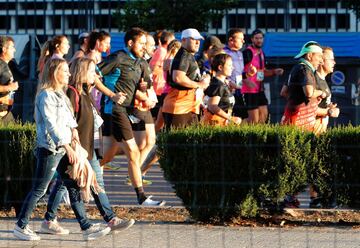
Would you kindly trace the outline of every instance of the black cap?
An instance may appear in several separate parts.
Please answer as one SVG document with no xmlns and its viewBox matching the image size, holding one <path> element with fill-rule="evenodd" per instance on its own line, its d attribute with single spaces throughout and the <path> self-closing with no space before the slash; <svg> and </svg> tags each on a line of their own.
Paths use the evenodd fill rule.
<svg viewBox="0 0 360 248">
<path fill-rule="evenodd" d="M 203 45 L 203 49 L 206 51 L 207 50 L 212 46 L 219 48 L 224 48 L 224 44 L 222 44 L 219 38 L 215 36 L 207 36 L 205 40 Z"/>
<path fill-rule="evenodd" d="M 264 37 L 264 33 L 259 29 L 255 29 L 251 34 L 251 37 L 253 37 L 258 34 L 262 34 Z"/>
</svg>

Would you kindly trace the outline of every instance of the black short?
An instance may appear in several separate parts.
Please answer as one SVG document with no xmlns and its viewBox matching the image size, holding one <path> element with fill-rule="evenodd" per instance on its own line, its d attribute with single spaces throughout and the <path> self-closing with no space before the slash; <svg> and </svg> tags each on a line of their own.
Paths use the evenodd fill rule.
<svg viewBox="0 0 360 248">
<path fill-rule="evenodd" d="M 243 119 L 246 119 L 248 116 L 247 110 L 244 102 L 243 95 L 240 93 L 238 93 L 234 95 L 235 99 L 235 103 L 233 109 L 233 115 L 239 117 Z"/>
<path fill-rule="evenodd" d="M 151 113 L 154 118 L 156 119 L 158 115 L 159 109 L 163 106 L 164 98 L 166 97 L 167 93 L 163 93 L 162 95 L 158 96 L 157 95 L 158 102 L 157 102 L 155 107 L 151 109 Z"/>
<path fill-rule="evenodd" d="M 170 128 L 174 128 L 185 127 L 195 123 L 197 123 L 199 122 L 198 115 L 194 113 L 190 112 L 191 113 L 183 114 L 177 114 L 163 113 L 164 120 L 165 124 L 165 127 L 168 131 Z"/>
<path fill-rule="evenodd" d="M 111 136 L 112 134 L 112 116 L 113 115 L 109 114 L 102 113 L 102 118 L 104 121 L 103 125 L 102 126 L 102 135 L 105 136 Z"/>
<path fill-rule="evenodd" d="M 131 123 L 132 129 L 134 131 L 145 131 L 145 124 L 154 124 L 154 121 L 150 111 L 141 111 L 137 109 L 134 109 L 132 112 L 133 115 L 139 119 L 140 119 L 140 122 L 138 123 Z"/>
<path fill-rule="evenodd" d="M 262 91 L 258 93 L 244 93 L 244 99 L 247 110 L 253 110 L 258 108 L 261 106 L 263 106 L 268 105 L 268 101 L 263 91 Z"/>
<path fill-rule="evenodd" d="M 120 142 L 123 140 L 127 141 L 133 138 L 134 138 L 132 129 L 130 121 L 127 113 L 125 112 L 121 112 L 113 111 L 112 118 L 112 133 L 116 141 Z"/>
</svg>

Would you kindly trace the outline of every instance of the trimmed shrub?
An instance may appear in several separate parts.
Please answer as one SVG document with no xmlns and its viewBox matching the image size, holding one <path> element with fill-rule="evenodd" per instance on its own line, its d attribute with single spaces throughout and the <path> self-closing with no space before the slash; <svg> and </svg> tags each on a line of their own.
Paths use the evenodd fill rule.
<svg viewBox="0 0 360 248">
<path fill-rule="evenodd" d="M 158 142 L 160 157 L 160 163 L 166 179 L 173 183 L 176 193 L 181 199 L 193 218 L 203 221 L 214 219 L 226 220 L 239 214 L 238 209 L 234 206 L 241 206 L 240 213 L 250 213 L 244 215 L 254 215 L 252 208 L 259 205 L 266 198 L 277 205 L 287 194 L 293 194 L 303 189 L 307 184 L 307 177 L 306 168 L 307 164 L 316 162 L 311 150 L 312 134 L 304 133 L 294 128 L 275 125 L 240 126 L 232 126 L 222 127 L 195 126 L 184 129 L 175 129 L 161 135 Z"/>
<path fill-rule="evenodd" d="M 31 188 L 33 171 L 35 167 L 35 161 L 33 151 L 35 146 L 36 134 L 35 126 L 32 124 L 10 124 L 6 126 L 0 125 L 0 186 L 1 190 L 0 199 L 0 208 L 8 210 L 12 207 L 14 207 L 17 214 L 19 212 L 23 201 Z"/>
<path fill-rule="evenodd" d="M 321 157 L 321 161 L 324 161 L 313 171 L 316 171 L 318 176 L 316 182 L 319 187 L 320 192 L 324 195 L 325 200 L 331 201 L 336 199 L 338 205 L 344 205 L 353 208 L 360 208 L 360 134 L 360 127 L 346 126 L 331 129 L 318 140 L 318 142 L 322 142 L 321 145 L 317 144 L 317 147 L 321 147 L 322 151 L 318 153 Z"/>
</svg>

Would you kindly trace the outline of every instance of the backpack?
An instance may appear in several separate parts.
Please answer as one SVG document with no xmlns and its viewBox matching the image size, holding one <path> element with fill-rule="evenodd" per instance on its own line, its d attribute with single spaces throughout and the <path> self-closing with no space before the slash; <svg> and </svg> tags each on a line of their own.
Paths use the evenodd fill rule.
<svg viewBox="0 0 360 248">
<path fill-rule="evenodd" d="M 75 110 L 75 117 L 79 111 L 79 102 L 80 98 L 78 90 L 74 87 L 70 85 L 68 85 L 68 89 L 71 89 L 75 94 L 75 107 L 74 112 Z"/>
</svg>

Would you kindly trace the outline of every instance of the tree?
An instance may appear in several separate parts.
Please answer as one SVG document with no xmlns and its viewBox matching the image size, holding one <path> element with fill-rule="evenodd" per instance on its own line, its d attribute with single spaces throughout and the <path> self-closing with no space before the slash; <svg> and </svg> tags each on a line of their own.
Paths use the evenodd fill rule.
<svg viewBox="0 0 360 248">
<path fill-rule="evenodd" d="M 122 9 L 118 9 L 114 14 L 118 26 L 120 30 L 126 30 L 132 27 L 137 26 L 149 31 L 153 31 L 161 29 L 166 29 L 175 31 L 180 31 L 187 28 L 195 28 L 201 31 L 207 31 L 209 22 L 213 20 L 218 20 L 222 18 L 226 9 L 229 9 L 235 0 L 155 0 L 137 0 L 133 1 L 128 1 Z"/>
<path fill-rule="evenodd" d="M 358 0 L 344 0 L 344 2 L 347 7 L 348 8 L 354 12 L 358 20 L 360 19 L 360 1 Z"/>
</svg>

